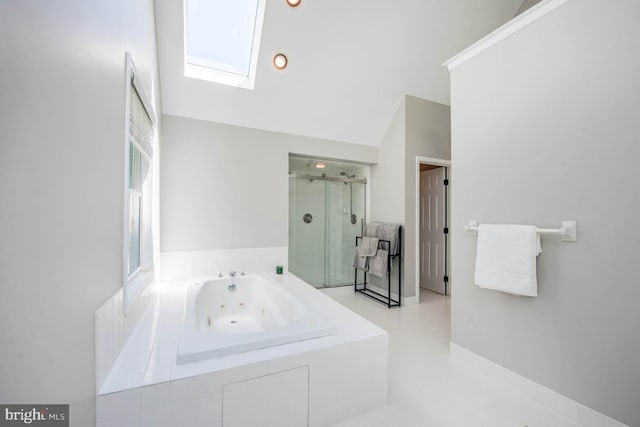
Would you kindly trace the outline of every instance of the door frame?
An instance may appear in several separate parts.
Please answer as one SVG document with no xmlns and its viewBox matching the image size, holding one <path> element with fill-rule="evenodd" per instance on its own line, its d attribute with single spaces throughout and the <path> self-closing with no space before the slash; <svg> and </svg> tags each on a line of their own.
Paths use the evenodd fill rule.
<svg viewBox="0 0 640 427">
<path fill-rule="evenodd" d="M 415 247 L 416 260 L 415 265 L 415 293 L 417 301 L 419 304 L 420 290 L 420 263 L 421 259 L 420 246 L 420 228 L 419 224 L 420 214 L 420 164 L 426 164 L 436 166 L 444 166 L 447 170 L 447 176 L 450 180 L 451 164 L 450 160 L 420 156 L 416 156 L 416 160 L 415 169 L 416 173 L 415 186 Z M 450 209 L 446 206 L 447 225 L 451 229 L 450 218 Z M 450 278 L 446 289 L 446 294 L 450 296 L 451 284 Z M 450 250 L 448 236 L 445 237 L 447 244 L 445 245 L 447 253 Z M 449 256 L 446 254 L 445 268 L 448 270 Z M 446 187 L 445 192 L 447 199 L 447 205 L 449 198 L 448 193 L 449 189 Z"/>
</svg>

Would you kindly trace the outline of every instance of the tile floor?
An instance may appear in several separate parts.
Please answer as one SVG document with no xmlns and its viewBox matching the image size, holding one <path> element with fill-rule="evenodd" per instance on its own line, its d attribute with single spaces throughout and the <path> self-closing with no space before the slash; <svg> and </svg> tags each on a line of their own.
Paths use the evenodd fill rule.
<svg viewBox="0 0 640 427">
<path fill-rule="evenodd" d="M 329 292 L 331 297 L 389 332 L 390 347 L 389 360 L 389 405 L 342 422 L 333 427 L 470 427 L 579 427 L 576 423 L 560 414 L 492 381 L 487 377 L 475 372 L 459 361 L 452 360 L 449 356 L 450 322 L 450 298 L 427 291 L 421 292 L 420 304 L 390 310 L 381 304 L 353 292 Z"/>
</svg>

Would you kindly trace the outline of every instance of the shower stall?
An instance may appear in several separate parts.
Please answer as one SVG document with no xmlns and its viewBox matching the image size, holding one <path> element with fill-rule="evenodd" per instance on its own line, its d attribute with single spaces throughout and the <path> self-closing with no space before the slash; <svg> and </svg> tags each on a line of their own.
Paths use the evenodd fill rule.
<svg viewBox="0 0 640 427">
<path fill-rule="evenodd" d="M 335 162 L 319 162 L 324 166 L 322 170 L 309 169 L 307 160 L 307 168 L 289 169 L 289 270 L 306 282 L 318 288 L 340 286 L 353 284 L 354 278 L 353 259 L 355 251 L 355 237 L 361 235 L 366 221 L 366 179 L 363 172 L 366 166 L 351 165 Z M 311 161 L 315 167 L 316 162 Z"/>
</svg>

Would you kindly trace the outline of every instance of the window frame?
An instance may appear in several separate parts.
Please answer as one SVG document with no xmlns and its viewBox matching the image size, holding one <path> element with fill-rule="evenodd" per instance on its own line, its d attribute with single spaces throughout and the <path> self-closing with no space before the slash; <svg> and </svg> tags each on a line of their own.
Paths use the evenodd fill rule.
<svg viewBox="0 0 640 427">
<path fill-rule="evenodd" d="M 188 42 L 187 38 L 188 18 L 188 0 L 183 0 L 183 55 L 184 73 L 185 77 L 212 82 L 250 90 L 254 89 L 256 73 L 260 48 L 266 4 L 266 0 L 257 0 L 257 6 L 252 45 L 249 64 L 249 71 L 247 76 L 200 65 L 189 62 L 188 57 Z"/>
<path fill-rule="evenodd" d="M 125 315 L 132 304 L 154 278 L 152 224 L 151 224 L 153 184 L 153 145 L 157 131 L 157 119 L 153 107 L 146 94 L 130 53 L 125 52 L 125 103 L 124 150 L 123 199 L 124 199 L 122 272 L 123 294 L 123 310 Z M 130 133 L 131 107 L 132 96 L 137 96 L 150 122 L 152 135 L 150 145 L 146 150 L 138 143 L 132 140 Z M 140 238 L 138 248 L 139 252 L 138 257 L 139 264 L 133 272 L 129 273 L 129 264 L 131 229 L 130 224 L 132 191 L 139 200 L 139 221 L 138 230 Z M 140 177 L 139 189 L 131 188 L 129 182 L 131 170 L 130 158 L 131 145 L 135 151 L 134 155 L 147 156 L 148 169 L 146 181 Z M 144 158 L 140 158 L 138 173 L 142 175 L 145 169 Z"/>
</svg>

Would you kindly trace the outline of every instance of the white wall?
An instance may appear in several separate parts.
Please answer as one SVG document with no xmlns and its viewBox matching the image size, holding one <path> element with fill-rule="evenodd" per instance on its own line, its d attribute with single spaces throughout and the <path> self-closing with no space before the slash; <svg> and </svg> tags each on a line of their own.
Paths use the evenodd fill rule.
<svg viewBox="0 0 640 427">
<path fill-rule="evenodd" d="M 573 0 L 452 70 L 452 155 L 455 179 L 452 183 L 452 277 L 455 282 L 452 298 L 452 341 L 532 380 L 632 426 L 640 426 L 640 367 L 640 296 L 639 275 L 640 232 L 634 227 L 640 210 L 640 129 L 637 122 L 640 109 L 640 25 L 640 3 L 631 1 Z M 578 242 L 566 244 L 551 236 L 544 237 L 538 263 L 539 298 L 517 297 L 473 286 L 475 239 L 464 234 L 463 227 L 471 218 L 482 223 L 525 223 L 556 228 L 561 220 L 578 220 Z"/>
<path fill-rule="evenodd" d="M 94 424 L 94 311 L 121 286 L 122 258 L 124 98 L 125 51 L 131 51 L 148 93 L 159 104 L 153 0 L 133 2 L 118 0 L 88 2 L 67 0 L 52 2 L 24 0 L 0 2 L 0 64 L 0 256 L 0 401 L 4 403 L 71 403 L 71 426 L 89 426 Z"/>
<path fill-rule="evenodd" d="M 378 148 L 378 163 L 371 167 L 371 216 L 370 221 L 377 222 L 385 222 L 404 223 L 404 216 L 405 195 L 403 190 L 404 186 L 405 164 L 404 160 L 405 140 L 405 100 L 403 96 Z"/>
<path fill-rule="evenodd" d="M 405 225 L 404 244 L 405 296 L 415 296 L 415 274 L 417 255 L 415 248 L 416 242 L 416 234 L 420 228 L 415 216 L 416 203 L 416 176 L 418 172 L 416 162 L 416 156 L 428 157 L 445 160 L 451 160 L 451 129 L 450 110 L 449 106 L 407 95 L 406 100 L 405 189 Z"/>
<path fill-rule="evenodd" d="M 288 188 L 289 153 L 302 155 L 369 163 L 377 161 L 377 148 L 324 140 L 168 116 L 164 116 L 161 165 L 161 251 L 188 251 L 241 248 L 288 247 Z"/>
<path fill-rule="evenodd" d="M 404 227 L 403 234 L 402 295 L 407 298 L 415 296 L 415 234 L 417 230 L 415 218 L 415 200 L 416 156 L 422 156 L 449 160 L 450 156 L 450 115 L 448 106 L 430 101 L 410 96 L 404 96 L 387 130 L 379 148 L 379 162 L 371 168 L 371 221 L 402 223 Z M 392 289 L 397 289 L 397 278 L 392 279 Z M 380 286 L 380 282 L 372 277 L 372 282 Z"/>
<path fill-rule="evenodd" d="M 523 0 L 523 1 L 516 13 L 516 16 L 522 13 L 532 7 L 541 2 L 541 0 Z"/>
<path fill-rule="evenodd" d="M 378 163 L 371 167 L 371 215 L 368 222 L 377 222 L 404 223 L 404 211 L 405 203 L 404 182 L 405 166 L 404 161 L 405 139 L 405 98 L 403 96 L 378 148 Z M 394 259 L 392 267 L 392 277 L 391 284 L 392 294 L 397 294 L 398 290 L 397 280 L 397 267 L 400 263 L 402 270 L 402 281 L 406 278 L 402 264 Z M 388 285 L 387 280 L 379 279 L 372 275 L 367 275 L 368 281 L 373 285 L 386 290 Z"/>
</svg>

